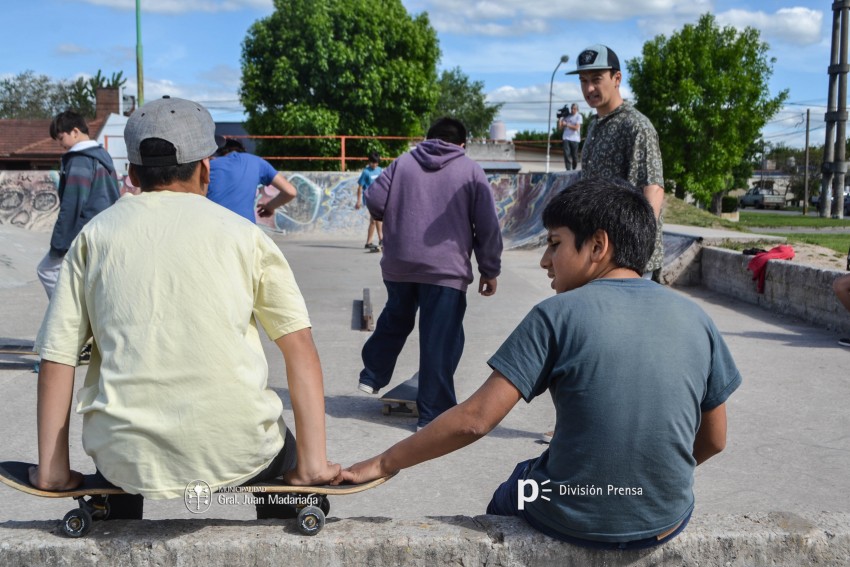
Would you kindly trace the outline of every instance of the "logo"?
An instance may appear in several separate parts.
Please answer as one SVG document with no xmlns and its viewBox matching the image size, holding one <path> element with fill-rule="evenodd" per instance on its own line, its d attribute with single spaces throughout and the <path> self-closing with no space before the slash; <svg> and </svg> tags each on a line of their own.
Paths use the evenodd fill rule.
<svg viewBox="0 0 850 567">
<path fill-rule="evenodd" d="M 595 62 L 599 52 L 592 50 L 584 50 L 579 56 L 579 65 L 582 66 L 593 64 Z"/>
<path fill-rule="evenodd" d="M 201 480 L 194 480 L 189 483 L 184 491 L 184 504 L 189 512 L 195 514 L 202 514 L 209 510 L 212 501 L 211 497 L 212 493 L 210 486 L 205 482 Z"/>
<path fill-rule="evenodd" d="M 549 497 L 541 493 L 548 493 L 552 492 L 552 489 L 547 487 L 540 489 L 540 485 L 544 486 L 550 483 L 550 480 L 546 480 L 539 484 L 534 480 L 528 479 L 518 479 L 517 505 L 519 510 L 525 510 L 525 503 L 532 502 L 536 500 L 539 497 L 547 501 L 551 501 Z M 526 495 L 526 487 L 530 487 L 530 494 Z"/>
</svg>

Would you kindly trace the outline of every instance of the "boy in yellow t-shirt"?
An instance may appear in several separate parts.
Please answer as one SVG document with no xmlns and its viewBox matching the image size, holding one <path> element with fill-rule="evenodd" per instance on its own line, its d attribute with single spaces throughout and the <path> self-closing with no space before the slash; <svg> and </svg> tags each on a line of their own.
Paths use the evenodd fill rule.
<svg viewBox="0 0 850 567">
<path fill-rule="evenodd" d="M 141 518 L 143 497 L 157 499 L 182 497 L 188 483 L 199 478 L 215 489 L 283 476 L 287 484 L 324 484 L 338 474 L 340 466 L 327 462 L 322 374 L 305 304 L 288 264 L 277 246 L 254 224 L 204 198 L 209 180 L 209 158 L 216 150 L 212 117 L 195 102 L 165 97 L 136 110 L 124 129 L 132 182 L 143 192 L 127 196 L 86 225 L 66 255 L 56 291 L 35 345 L 42 357 L 38 389 L 39 466 L 30 471 L 31 484 L 46 490 L 65 490 L 79 485 L 82 475 L 69 467 L 68 425 L 77 356 L 84 341 L 93 336 L 93 354 L 83 386 L 79 391 L 77 411 L 83 415 L 83 444 L 101 475 L 133 496 L 111 501 L 112 518 Z M 268 370 L 255 320 L 276 343 L 284 357 L 298 443 L 282 421 L 282 400 L 268 386 Z M 258 517 L 286 516 L 292 511 L 265 504 L 258 506 Z"/>
</svg>

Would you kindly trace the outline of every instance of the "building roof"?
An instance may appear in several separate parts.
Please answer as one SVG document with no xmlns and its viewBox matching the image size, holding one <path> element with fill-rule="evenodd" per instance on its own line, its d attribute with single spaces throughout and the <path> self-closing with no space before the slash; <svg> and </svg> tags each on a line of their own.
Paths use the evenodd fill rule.
<svg viewBox="0 0 850 567">
<path fill-rule="evenodd" d="M 34 120 L 5 119 L 0 121 L 0 160 L 18 160 L 58 162 L 64 151 L 58 143 L 49 136 L 49 127 L 52 119 Z M 88 122 L 89 134 L 92 139 L 96 139 L 105 122 L 102 118 Z"/>
</svg>

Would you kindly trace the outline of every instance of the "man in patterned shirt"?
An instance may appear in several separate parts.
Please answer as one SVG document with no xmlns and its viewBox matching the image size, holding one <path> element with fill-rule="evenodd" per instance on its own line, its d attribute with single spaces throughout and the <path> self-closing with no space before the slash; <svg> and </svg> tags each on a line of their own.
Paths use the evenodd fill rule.
<svg viewBox="0 0 850 567">
<path fill-rule="evenodd" d="M 612 49 L 600 44 L 587 47 L 578 57 L 577 69 L 566 74 L 579 74 L 584 99 L 590 107 L 596 109 L 597 114 L 590 119 L 582 154 L 582 174 L 584 178 L 593 177 L 620 178 L 628 181 L 643 193 L 653 208 L 657 221 L 655 249 L 646 267 L 644 277 L 652 275 L 654 280 L 659 281 L 663 258 L 662 234 L 663 181 L 662 161 L 657 134 L 649 119 L 622 98 L 619 89 L 622 78 L 619 59 Z"/>
</svg>

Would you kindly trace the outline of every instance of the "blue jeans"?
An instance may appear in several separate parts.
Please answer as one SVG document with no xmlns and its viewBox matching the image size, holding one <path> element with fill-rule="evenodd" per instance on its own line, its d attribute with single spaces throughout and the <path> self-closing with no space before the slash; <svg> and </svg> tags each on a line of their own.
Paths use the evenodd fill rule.
<svg viewBox="0 0 850 567">
<path fill-rule="evenodd" d="M 419 384 L 417 402 L 420 426 L 426 425 L 439 415 L 457 404 L 453 376 L 462 355 L 464 343 L 463 320 L 466 308 L 466 293 L 459 290 L 439 285 L 384 281 L 388 294 L 387 302 L 376 324 L 375 331 L 365 344 L 362 351 L 364 367 L 360 374 L 360 382 L 379 390 L 390 383 L 396 363 L 407 338 L 414 328 L 417 310 L 419 314 L 420 354 L 419 361 Z"/>
<path fill-rule="evenodd" d="M 497 488 L 486 510 L 486 514 L 505 516 L 517 516 L 523 519 L 535 529 L 552 538 L 585 548 L 615 550 L 630 550 L 651 548 L 665 543 L 671 540 L 684 530 L 690 520 L 691 511 L 673 532 L 661 539 L 653 537 L 623 542 L 606 542 L 583 539 L 574 537 L 556 532 L 550 528 L 540 525 L 523 510 L 518 510 L 518 481 L 526 478 L 529 467 L 537 459 L 531 459 L 519 463 L 508 479 Z"/>
</svg>

